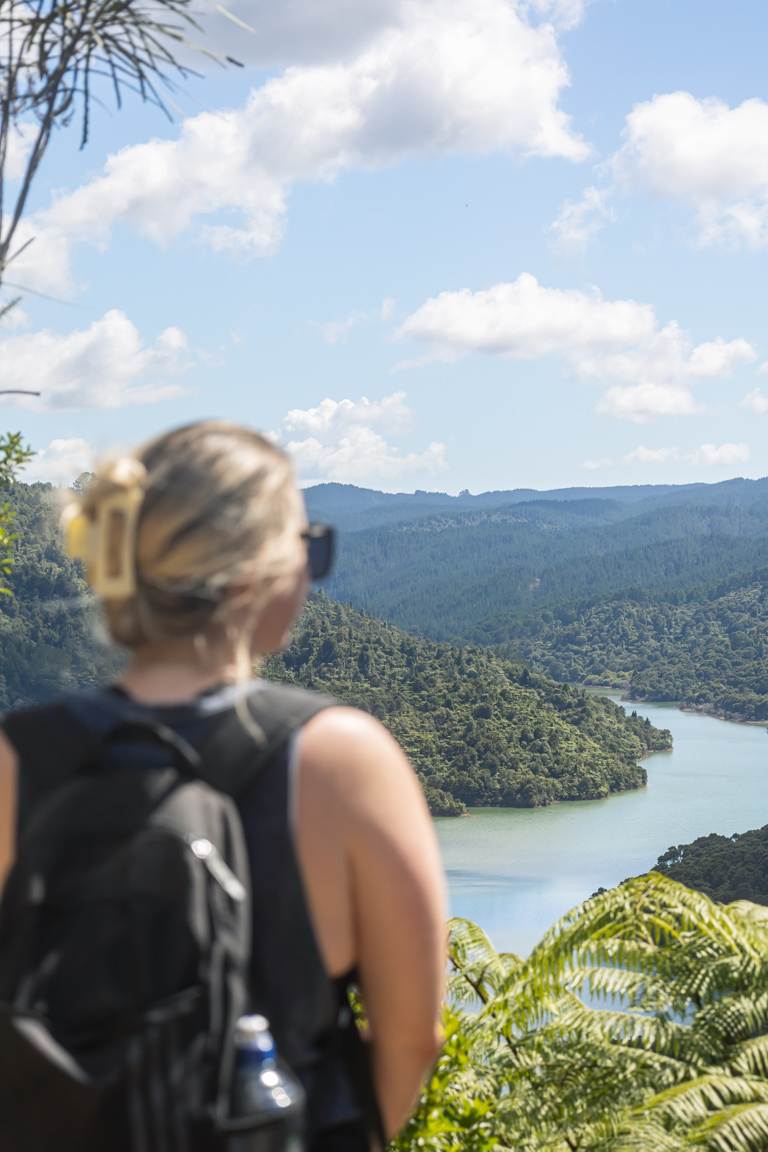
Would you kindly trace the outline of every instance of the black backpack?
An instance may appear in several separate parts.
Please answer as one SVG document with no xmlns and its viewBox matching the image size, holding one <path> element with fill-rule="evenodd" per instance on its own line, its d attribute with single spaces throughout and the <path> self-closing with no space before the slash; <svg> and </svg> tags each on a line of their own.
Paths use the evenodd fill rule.
<svg viewBox="0 0 768 1152">
<path fill-rule="evenodd" d="M 247 742 L 248 757 L 231 753 L 243 745 L 241 720 L 232 714 L 220 722 L 200 754 L 170 730 L 119 707 L 103 732 L 85 735 L 79 769 L 37 805 L 21 838 L 0 906 L 0 1149 L 7 1152 L 225 1152 L 232 1129 L 228 1112 L 236 1019 L 247 1010 L 250 921 L 248 859 L 234 797 L 291 731 L 331 701 L 298 695 L 281 715 L 265 718 L 262 743 Z M 123 766 L 104 767 L 110 745 L 138 744 Z M 215 769 L 215 787 L 208 775 L 208 765 Z M 144 763 L 148 745 L 153 745 L 149 764 Z"/>
</svg>

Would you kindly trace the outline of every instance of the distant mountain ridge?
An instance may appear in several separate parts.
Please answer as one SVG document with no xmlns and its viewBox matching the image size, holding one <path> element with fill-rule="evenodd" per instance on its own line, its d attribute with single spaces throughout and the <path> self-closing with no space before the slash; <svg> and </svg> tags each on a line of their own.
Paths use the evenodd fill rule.
<svg viewBox="0 0 768 1152">
<path fill-rule="evenodd" d="M 767 720 L 768 712 L 768 480 L 733 479 L 720 484 L 565 490 L 567 499 L 555 493 L 488 493 L 480 497 L 396 496 L 330 485 L 309 492 L 311 514 L 342 524 L 339 564 L 327 591 L 337 599 L 439 642 L 486 644 L 561 680 L 618 685 L 638 699 L 674 700 L 730 718 Z"/>
<path fill-rule="evenodd" d="M 342 483 L 323 483 L 303 489 L 310 515 L 334 520 L 342 530 L 353 531 L 386 523 L 390 524 L 425 517 L 439 511 L 498 508 L 513 504 L 546 501 L 566 502 L 584 500 L 616 501 L 627 504 L 688 501 L 718 503 L 756 499 L 768 496 L 768 477 L 758 479 L 735 478 L 716 483 L 622 485 L 602 487 L 578 487 L 543 490 L 521 488 L 473 494 L 466 490 L 457 495 L 419 490 L 412 493 L 389 493 Z"/>
</svg>

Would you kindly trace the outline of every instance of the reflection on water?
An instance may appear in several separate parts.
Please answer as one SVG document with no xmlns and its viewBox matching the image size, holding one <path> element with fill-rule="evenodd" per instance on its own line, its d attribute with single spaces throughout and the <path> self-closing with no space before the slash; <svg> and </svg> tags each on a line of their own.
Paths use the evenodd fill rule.
<svg viewBox="0 0 768 1152">
<path fill-rule="evenodd" d="M 436 820 L 448 878 L 452 913 L 478 921 L 499 949 L 527 952 L 551 922 L 602 886 L 609 886 L 648 869 L 668 847 L 710 832 L 730 834 L 768 823 L 768 741 L 763 727 L 737 725 L 664 705 L 630 705 L 673 734 L 674 750 L 647 758 L 648 787 L 602 800 L 564 803 L 537 810 L 479 809 L 466 818 Z"/>
</svg>

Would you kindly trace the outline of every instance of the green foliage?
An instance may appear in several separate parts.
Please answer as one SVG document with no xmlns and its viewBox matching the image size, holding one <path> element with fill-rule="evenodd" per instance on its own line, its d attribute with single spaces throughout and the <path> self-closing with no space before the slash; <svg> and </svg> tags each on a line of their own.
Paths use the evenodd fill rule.
<svg viewBox="0 0 768 1152">
<path fill-rule="evenodd" d="M 583 606 L 612 598 L 634 598 L 640 602 L 685 601 L 695 591 L 768 564 L 768 503 L 764 499 L 746 506 L 653 505 L 649 508 L 603 500 L 543 501 L 500 508 L 435 513 L 415 521 L 345 534 L 337 572 L 328 589 L 335 598 L 437 640 L 503 645 L 528 634 L 528 628 L 551 613 L 580 612 Z"/>
<path fill-rule="evenodd" d="M 10 491 L 18 471 L 32 456 L 31 451 L 25 446 L 20 433 L 7 433 L 0 436 L 0 594 L 8 594 L 8 580 L 13 566 L 13 550 L 17 535 L 14 531 L 14 515 L 10 497 Z"/>
<path fill-rule="evenodd" d="M 61 691 L 94 684 L 114 674 L 121 659 L 99 637 L 93 602 L 79 566 L 64 555 L 61 547 L 54 508 L 55 492 L 47 485 L 15 485 L 9 496 L 15 523 L 14 565 L 7 582 L 12 595 L 0 600 L 0 711 L 25 703 L 43 702 Z"/>
<path fill-rule="evenodd" d="M 768 905 L 768 825 L 761 828 L 730 836 L 712 834 L 698 838 L 689 844 L 671 847 L 657 860 L 656 869 L 687 886 L 706 893 L 709 897 L 720 902 L 746 900 Z"/>
<path fill-rule="evenodd" d="M 397 495 L 366 505 L 367 514 L 380 526 L 347 533 L 331 594 L 364 610 L 439 641 L 482 643 L 561 681 L 618 686 L 637 699 L 672 700 L 734 719 L 768 720 L 768 482 L 735 481 L 725 485 L 701 486 L 629 503 L 624 499 L 559 499 L 487 507 L 478 502 L 506 496 L 489 493 L 466 506 L 443 497 L 439 509 L 428 507 L 426 493 L 412 504 Z M 346 520 L 344 494 L 317 489 L 310 501 L 322 515 L 324 500 Z"/>
<path fill-rule="evenodd" d="M 451 922 L 451 979 L 445 1047 L 412 1121 L 395 1145 L 398 1152 L 463 1150 L 525 1152 L 641 1152 L 698 1148 L 715 1152 L 747 1152 L 768 1147 L 768 913 L 754 905 L 735 904 L 725 908 L 653 872 L 586 901 L 549 930 L 528 959 L 496 955 L 481 930 L 463 920 Z"/>
<path fill-rule="evenodd" d="M 628 597 L 602 602 L 575 612 L 571 609 L 555 612 L 520 636 L 512 647 L 521 657 L 555 677 L 581 682 L 622 685 L 633 699 L 677 701 L 688 707 L 706 709 L 729 719 L 768 720 L 768 570 L 762 570 L 679 603 L 650 602 Z"/>
<path fill-rule="evenodd" d="M 425 786 L 434 813 L 453 815 L 465 805 L 532 807 L 562 800 L 597 798 L 645 783 L 645 770 L 636 762 L 650 751 L 670 747 L 670 736 L 637 717 L 627 717 L 612 701 L 587 697 L 582 690 L 559 684 L 479 648 L 457 648 L 420 639 L 320 596 L 310 601 L 289 649 L 268 664 L 268 675 L 325 691 L 382 719 L 407 751 Z"/>
</svg>

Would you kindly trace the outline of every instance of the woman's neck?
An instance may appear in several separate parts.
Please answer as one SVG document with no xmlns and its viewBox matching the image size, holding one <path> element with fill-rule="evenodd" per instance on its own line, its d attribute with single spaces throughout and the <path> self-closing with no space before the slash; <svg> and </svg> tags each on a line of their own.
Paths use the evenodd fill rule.
<svg viewBox="0 0 768 1152">
<path fill-rule="evenodd" d="M 152 704 L 171 704 L 184 702 L 214 687 L 237 680 L 237 669 L 233 660 L 207 661 L 203 663 L 190 652 L 158 654 L 138 651 L 132 655 L 127 668 L 117 682 L 131 697 L 142 702 Z"/>
</svg>

